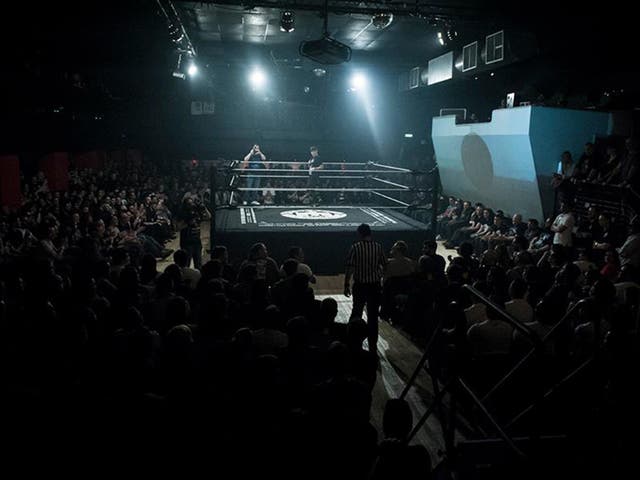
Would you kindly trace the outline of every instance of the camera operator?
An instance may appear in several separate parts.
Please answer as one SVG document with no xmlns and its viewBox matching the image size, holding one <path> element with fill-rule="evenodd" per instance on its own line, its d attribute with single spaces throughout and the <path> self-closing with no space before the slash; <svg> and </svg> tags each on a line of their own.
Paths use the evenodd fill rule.
<svg viewBox="0 0 640 480">
<path fill-rule="evenodd" d="M 253 173 L 259 174 L 259 170 L 268 168 L 268 164 L 265 163 L 267 159 L 265 155 L 261 152 L 259 144 L 255 144 L 247 155 L 243 158 L 242 169 L 248 169 L 254 171 Z M 244 198 L 243 204 L 246 205 L 248 200 L 253 205 L 259 205 L 259 190 L 249 191 Z M 247 188 L 252 188 L 259 189 L 261 182 L 259 177 L 250 176 L 247 180 L 246 184 Z"/>
<path fill-rule="evenodd" d="M 202 244 L 200 234 L 200 224 L 202 220 L 211 218 L 210 214 L 206 208 L 197 197 L 187 196 L 183 201 L 180 214 L 178 227 L 180 230 L 180 248 L 188 253 L 189 257 L 188 267 L 192 258 L 195 269 L 200 269 L 202 264 Z"/>
</svg>

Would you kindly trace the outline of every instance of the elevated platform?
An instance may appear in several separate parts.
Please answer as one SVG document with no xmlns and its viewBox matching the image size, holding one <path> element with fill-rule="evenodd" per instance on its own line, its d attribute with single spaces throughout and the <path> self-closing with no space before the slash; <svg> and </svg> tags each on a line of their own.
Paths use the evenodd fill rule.
<svg viewBox="0 0 640 480">
<path fill-rule="evenodd" d="M 257 242 L 264 242 L 268 247 L 271 256 L 280 262 L 286 258 L 289 247 L 296 245 L 301 247 L 312 256 L 307 259 L 318 275 L 334 275 L 344 272 L 345 258 L 352 243 L 357 240 L 356 228 L 364 222 L 372 227 L 374 239 L 382 243 L 387 252 L 396 240 L 404 240 L 409 246 L 410 254 L 415 257 L 420 253 L 428 226 L 391 209 L 381 209 L 362 206 L 348 207 L 246 207 L 217 210 L 216 215 L 215 230 L 213 234 L 212 245 L 226 245 L 231 257 L 245 257 L 251 245 Z"/>
</svg>

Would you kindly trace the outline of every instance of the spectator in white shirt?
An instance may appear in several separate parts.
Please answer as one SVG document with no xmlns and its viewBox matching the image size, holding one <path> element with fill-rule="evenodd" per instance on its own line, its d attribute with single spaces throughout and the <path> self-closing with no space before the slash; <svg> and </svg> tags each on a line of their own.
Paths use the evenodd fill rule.
<svg viewBox="0 0 640 480">
<path fill-rule="evenodd" d="M 551 231 L 555 233 L 553 241 L 553 244 L 561 245 L 564 247 L 572 247 L 572 241 L 573 229 L 575 225 L 575 219 L 571 210 L 571 208 L 568 202 L 561 202 L 561 212 L 555 219 L 551 227 Z"/>
<path fill-rule="evenodd" d="M 528 301 L 524 299 L 527 289 L 527 285 L 525 281 L 520 279 L 516 279 L 511 282 L 509 289 L 509 294 L 512 300 L 505 303 L 505 310 L 516 319 L 523 323 L 527 323 L 533 321 L 533 317 L 534 313 L 532 308 Z"/>
</svg>

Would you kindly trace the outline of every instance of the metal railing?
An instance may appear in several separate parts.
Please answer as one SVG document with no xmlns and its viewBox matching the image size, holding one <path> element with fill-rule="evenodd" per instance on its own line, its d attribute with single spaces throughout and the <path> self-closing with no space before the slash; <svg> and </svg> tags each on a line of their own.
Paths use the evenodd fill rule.
<svg viewBox="0 0 640 480">
<path fill-rule="evenodd" d="M 442 409 L 445 396 L 448 392 L 451 397 L 450 401 L 451 411 L 450 420 L 446 426 L 443 418 L 439 418 L 445 438 L 445 445 L 449 455 L 453 456 L 453 436 L 455 429 L 455 406 L 458 395 L 463 395 L 477 407 L 484 417 L 493 427 L 499 436 L 509 447 L 517 457 L 522 460 L 528 458 L 515 443 L 511 437 L 490 412 L 484 403 L 462 379 L 456 372 L 437 393 L 430 405 L 411 431 L 407 442 L 413 438 L 428 419 L 438 408 Z M 499 307 L 471 286 L 465 285 L 465 289 L 478 298 L 490 308 L 496 311 L 502 318 L 525 336 L 535 346 L 533 350 L 538 350 L 541 344 L 537 335 L 519 321 Z M 436 327 L 429 339 L 421 358 L 400 395 L 400 398 L 404 398 L 414 384 L 421 370 L 424 369 L 431 374 L 426 364 L 441 333 L 444 325 L 444 319 L 442 315 L 438 321 Z M 437 379 L 432 375 L 434 390 L 438 390 Z"/>
</svg>

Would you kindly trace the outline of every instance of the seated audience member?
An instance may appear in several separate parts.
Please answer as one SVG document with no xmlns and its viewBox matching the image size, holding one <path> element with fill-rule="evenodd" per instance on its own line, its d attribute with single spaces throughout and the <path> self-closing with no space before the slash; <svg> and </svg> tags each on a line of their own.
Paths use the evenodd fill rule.
<svg viewBox="0 0 640 480">
<path fill-rule="evenodd" d="M 394 277 L 408 277 L 415 273 L 416 269 L 416 262 L 408 256 L 408 245 L 403 241 L 396 241 L 391 250 L 391 257 L 386 264 L 384 272 L 384 279 L 387 280 Z"/>
<path fill-rule="evenodd" d="M 370 479 L 375 480 L 409 479 L 414 478 L 427 479 L 431 478 L 431 459 L 427 450 L 421 445 L 410 446 L 407 441 L 413 425 L 412 413 L 406 400 L 400 399 L 389 399 L 386 404 L 383 416 L 383 428 L 384 438 L 378 448 L 378 453 Z"/>
<path fill-rule="evenodd" d="M 468 330 L 467 335 L 473 355 L 477 357 L 499 355 L 505 355 L 510 352 L 513 330 L 509 324 L 502 320 L 500 316 L 493 309 L 487 308 L 487 320 L 473 325 Z"/>
<path fill-rule="evenodd" d="M 507 243 L 512 243 L 517 238 L 523 236 L 526 230 L 526 224 L 522 223 L 522 214 L 514 214 L 511 223 L 506 229 L 506 231 L 498 229 L 494 234 L 489 236 L 488 241 L 488 248 L 491 249 L 496 247 L 496 245 Z"/>
<path fill-rule="evenodd" d="M 438 239 L 442 239 L 441 231 L 443 232 L 444 225 L 448 222 L 452 220 L 461 210 L 461 206 L 455 197 L 449 197 L 448 201 L 448 205 L 444 211 L 437 216 Z"/>
<path fill-rule="evenodd" d="M 437 254 L 437 242 L 432 240 L 428 240 L 423 243 L 422 255 L 419 260 L 420 267 L 423 271 L 426 270 L 433 273 L 436 280 L 445 279 L 446 260 L 441 255 Z"/>
<path fill-rule="evenodd" d="M 293 287 L 293 278 L 298 272 L 298 261 L 292 258 L 288 258 L 284 263 L 281 269 L 282 270 L 283 278 L 277 282 L 271 287 L 270 292 L 272 302 L 282 310 L 290 300 L 291 298 Z"/>
<path fill-rule="evenodd" d="M 477 203 L 474 211 L 470 216 L 468 225 L 458 229 L 447 242 L 444 243 L 445 248 L 450 249 L 454 248 L 467 239 L 481 228 L 484 221 L 483 213 L 484 209 L 483 204 Z"/>
<path fill-rule="evenodd" d="M 237 272 L 229 262 L 229 257 L 228 250 L 226 246 L 217 246 L 212 249 L 211 255 L 211 260 L 220 260 L 222 267 L 222 271 L 221 276 L 226 280 L 232 284 L 236 282 L 237 278 Z"/>
<path fill-rule="evenodd" d="M 284 332 L 285 324 L 283 317 L 279 309 L 275 305 L 271 305 L 266 308 L 263 314 L 256 319 L 256 328 L 251 331 L 252 337 L 252 343 L 257 355 L 271 354 L 276 355 L 280 355 L 288 347 L 288 335 Z"/>
<path fill-rule="evenodd" d="M 626 154 L 623 160 L 621 168 L 620 181 L 617 185 L 626 188 L 632 188 L 637 191 L 640 178 L 640 161 L 639 150 L 640 144 L 637 139 L 630 137 L 625 141 Z"/>
<path fill-rule="evenodd" d="M 532 240 L 540 235 L 541 231 L 538 219 L 530 218 L 528 221 L 526 229 L 523 236 L 527 241 L 529 245 Z"/>
<path fill-rule="evenodd" d="M 487 320 L 487 308 L 484 302 L 474 295 L 472 298 L 473 303 L 464 310 L 467 325 L 467 329 L 473 325 L 481 323 Z M 476 281 L 472 286 L 487 298 L 490 294 L 490 290 L 489 287 L 485 281 Z"/>
<path fill-rule="evenodd" d="M 623 164 L 621 155 L 619 153 L 615 145 L 608 145 L 606 151 L 605 161 L 596 181 L 606 184 L 617 184 L 621 178 L 621 172 Z"/>
<path fill-rule="evenodd" d="M 186 286 L 192 290 L 195 290 L 201 277 L 201 273 L 200 270 L 189 267 L 190 261 L 189 255 L 186 251 L 179 249 L 173 254 L 174 263 L 180 268 L 182 275 L 182 280 L 185 286 Z"/>
<path fill-rule="evenodd" d="M 552 220 L 551 218 L 547 218 L 543 227 L 539 232 L 537 236 L 531 239 L 528 249 L 534 260 L 535 261 L 539 260 L 542 255 L 550 249 L 554 238 L 554 234 L 551 230 Z"/>
<path fill-rule="evenodd" d="M 584 147 L 584 152 L 576 164 L 574 171 L 573 178 L 582 181 L 596 181 L 603 163 L 602 159 L 596 151 L 594 144 L 590 142 L 587 142 Z"/>
<path fill-rule="evenodd" d="M 509 295 L 511 300 L 505 303 L 505 308 L 507 312 L 522 323 L 527 323 L 533 321 L 533 309 L 525 298 L 527 287 L 527 283 L 523 280 L 517 279 L 512 281 L 509 287 Z"/>
<path fill-rule="evenodd" d="M 604 260 L 605 262 L 600 272 L 601 276 L 614 283 L 617 281 L 620 271 L 620 261 L 618 252 L 614 249 L 609 249 L 605 254 Z"/>
<path fill-rule="evenodd" d="M 640 218 L 635 217 L 630 224 L 627 238 L 618 250 L 621 266 L 629 265 L 636 269 L 640 268 Z"/>
<path fill-rule="evenodd" d="M 269 287 L 273 285 L 280 279 L 279 270 L 276 263 L 273 258 L 269 257 L 266 245 L 263 243 L 256 243 L 251 248 L 249 252 L 248 259 L 242 263 L 241 268 L 246 265 L 254 265 L 256 269 L 257 279 L 265 281 Z"/>
<path fill-rule="evenodd" d="M 453 216 L 452 219 L 447 222 L 443 224 L 442 236 L 447 239 L 452 238 L 454 232 L 460 228 L 465 227 L 468 223 L 473 210 L 472 205 L 467 201 L 462 202 L 462 207 L 459 213 Z"/>
<path fill-rule="evenodd" d="M 289 259 L 293 259 L 297 261 L 297 269 L 298 273 L 302 273 L 306 274 L 309 278 L 310 283 L 316 284 L 316 278 L 311 268 L 305 262 L 305 256 L 304 252 L 302 248 L 298 246 L 294 246 L 289 249 L 288 256 Z M 281 266 L 280 272 L 282 277 L 284 276 L 284 272 Z"/>
<path fill-rule="evenodd" d="M 620 246 L 620 241 L 618 233 L 609 216 L 605 214 L 600 214 L 598 218 L 598 222 L 600 226 L 600 230 L 598 235 L 594 236 L 593 241 L 593 250 L 605 251 Z"/>
</svg>

